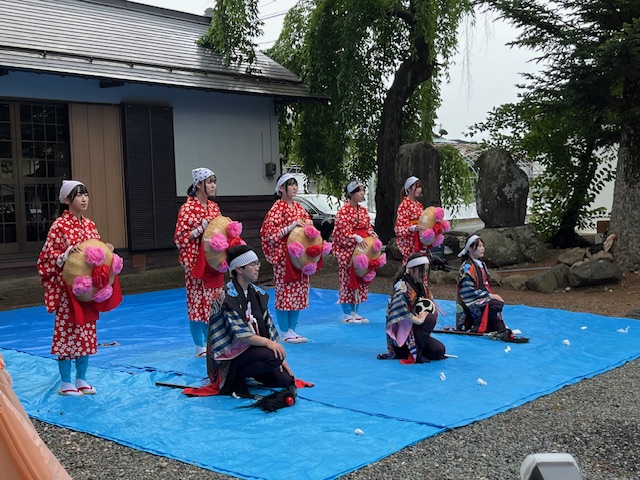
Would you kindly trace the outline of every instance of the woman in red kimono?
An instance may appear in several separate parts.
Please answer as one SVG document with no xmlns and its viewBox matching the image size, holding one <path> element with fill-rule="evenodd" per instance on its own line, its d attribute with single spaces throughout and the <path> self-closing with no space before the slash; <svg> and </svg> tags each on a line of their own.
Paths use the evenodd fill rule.
<svg viewBox="0 0 640 480">
<path fill-rule="evenodd" d="M 418 252 L 422 252 L 425 250 L 419 240 L 418 223 L 419 217 L 424 212 L 424 207 L 418 200 L 422 193 L 422 183 L 417 177 L 411 176 L 405 182 L 403 189 L 403 195 L 404 197 L 397 210 L 396 221 L 394 229 L 397 246 L 403 256 L 403 265 L 407 262 L 408 257 L 411 253 Z"/>
<path fill-rule="evenodd" d="M 215 196 L 217 185 L 217 178 L 214 172 L 207 168 L 197 168 L 192 171 L 193 184 L 189 187 L 187 200 L 180 208 L 175 229 L 174 240 L 179 252 L 179 260 L 185 271 L 185 280 L 187 299 L 187 311 L 191 334 L 195 345 L 197 357 L 206 358 L 206 339 L 208 335 L 208 322 L 212 306 L 222 288 L 207 288 L 202 278 L 195 278 L 193 272 L 198 256 L 203 234 L 209 222 L 220 215 L 220 207 L 208 198 Z"/>
<path fill-rule="evenodd" d="M 83 216 L 89 205 L 89 194 L 85 185 L 78 181 L 63 181 L 59 195 L 60 205 L 59 216 L 52 224 L 37 262 L 38 273 L 45 290 L 45 304 L 49 312 L 56 312 L 51 353 L 57 355 L 61 382 L 58 393 L 69 396 L 79 396 L 96 393 L 96 389 L 86 381 L 89 355 L 97 353 L 96 319 L 79 321 L 74 315 L 73 301 L 62 275 L 64 264 L 71 253 L 82 252 L 78 244 L 91 239 L 101 239 L 94 221 Z M 71 383 L 71 368 L 75 359 L 76 373 L 75 384 Z M 113 252 L 113 245 L 107 243 L 108 248 Z"/>
<path fill-rule="evenodd" d="M 289 343 L 302 343 L 307 342 L 307 338 L 297 334 L 295 330 L 297 326 L 300 311 L 308 308 L 309 286 L 309 277 L 300 272 L 294 271 L 290 262 L 287 246 L 288 235 L 297 226 L 303 227 L 314 224 L 309 215 L 301 205 L 293 200 L 298 190 L 297 180 L 290 174 L 284 174 L 278 179 L 274 197 L 276 201 L 266 215 L 261 227 L 260 234 L 262 249 L 267 260 L 272 264 L 276 290 L 275 301 L 276 316 L 277 322 L 282 334 L 283 341 Z"/>
<path fill-rule="evenodd" d="M 366 301 L 368 296 L 368 285 L 355 277 L 352 264 L 352 255 L 357 245 L 363 242 L 364 237 L 377 236 L 373 230 L 368 212 L 365 207 L 359 205 L 365 198 L 364 184 L 357 180 L 353 180 L 346 185 L 345 190 L 347 201 L 338 211 L 335 218 L 335 225 L 333 233 L 333 252 L 338 262 L 338 269 L 340 286 L 338 302 L 342 305 L 342 321 L 346 323 L 365 323 L 369 321 L 358 314 L 358 306 Z M 354 288 L 354 278 L 358 288 Z"/>
</svg>

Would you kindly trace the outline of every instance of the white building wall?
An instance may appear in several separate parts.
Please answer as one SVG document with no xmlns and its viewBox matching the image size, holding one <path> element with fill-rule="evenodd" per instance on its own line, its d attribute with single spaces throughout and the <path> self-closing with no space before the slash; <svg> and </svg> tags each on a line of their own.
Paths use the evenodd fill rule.
<svg viewBox="0 0 640 480">
<path fill-rule="evenodd" d="M 187 188 L 191 183 L 191 169 L 204 166 L 212 169 L 218 175 L 218 195 L 261 195 L 273 193 L 277 176 L 270 178 L 265 177 L 265 163 L 272 162 L 279 166 L 278 125 L 272 98 L 266 97 L 220 93 L 127 83 L 124 87 L 100 88 L 98 80 L 88 80 L 79 78 L 17 72 L 0 77 L 0 98 L 12 99 L 114 104 L 128 103 L 173 107 L 177 191 L 179 196 L 186 195 Z"/>
</svg>

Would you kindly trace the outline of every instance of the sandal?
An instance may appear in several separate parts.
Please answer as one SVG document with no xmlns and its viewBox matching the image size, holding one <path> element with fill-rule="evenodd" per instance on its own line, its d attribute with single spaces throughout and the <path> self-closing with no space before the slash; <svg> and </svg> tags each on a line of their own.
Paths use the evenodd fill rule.
<svg viewBox="0 0 640 480">
<path fill-rule="evenodd" d="M 83 395 L 83 393 L 79 391 L 77 387 L 70 383 L 66 382 L 61 382 L 58 392 L 60 395 L 67 396 L 71 396 L 78 397 Z"/>
<path fill-rule="evenodd" d="M 81 394 L 88 395 L 92 395 L 96 394 L 96 389 L 92 386 L 82 379 L 77 379 L 75 387 Z"/>
</svg>

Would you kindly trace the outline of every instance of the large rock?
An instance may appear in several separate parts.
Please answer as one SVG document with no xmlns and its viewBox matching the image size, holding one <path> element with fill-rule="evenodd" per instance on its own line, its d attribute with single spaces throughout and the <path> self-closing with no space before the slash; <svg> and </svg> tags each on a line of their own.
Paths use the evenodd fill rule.
<svg viewBox="0 0 640 480">
<path fill-rule="evenodd" d="M 403 256 L 399 249 L 398 250 L 397 244 L 396 237 L 392 237 L 387 243 L 385 248 L 385 252 L 388 260 L 396 260 L 402 262 Z"/>
<path fill-rule="evenodd" d="M 407 178 L 411 176 L 415 176 L 421 179 L 423 186 L 421 202 L 425 207 L 430 206 L 441 206 L 440 187 L 440 157 L 438 151 L 430 144 L 426 142 L 419 142 L 415 143 L 407 144 L 401 146 L 395 160 L 395 178 L 394 183 L 397 187 L 396 190 L 395 207 L 399 205 L 403 198 L 401 190 Z"/>
<path fill-rule="evenodd" d="M 492 267 L 500 267 L 524 263 L 535 263 L 544 260 L 548 255 L 548 250 L 546 245 L 539 237 L 533 225 L 528 224 L 523 226 L 515 227 L 499 228 L 495 229 L 491 228 L 485 228 L 475 233 L 481 237 L 485 245 L 485 262 Z"/>
<path fill-rule="evenodd" d="M 576 265 L 569 269 L 568 278 L 569 284 L 574 287 L 618 283 L 622 277 L 622 271 L 619 266 L 614 263 L 605 260 L 587 261 Z"/>
<path fill-rule="evenodd" d="M 524 225 L 526 213 L 529 188 L 529 183 L 527 175 L 517 164 L 506 150 L 498 149 L 492 149 L 482 154 L 475 163 L 478 173 L 478 177 L 476 185 L 476 208 L 479 217 L 488 228 L 509 227 Z"/>
<path fill-rule="evenodd" d="M 548 270 L 539 274 L 529 277 L 525 282 L 528 289 L 534 291 L 542 293 L 551 293 L 559 286 L 555 275 L 553 271 Z"/>
<path fill-rule="evenodd" d="M 557 262 L 564 264 L 570 267 L 571 266 L 583 260 L 585 256 L 587 250 L 585 248 L 575 247 L 564 252 L 557 257 Z"/>
<path fill-rule="evenodd" d="M 525 275 L 519 274 L 515 274 L 504 277 L 502 281 L 502 286 L 509 289 L 519 291 L 525 291 L 529 289 L 526 284 L 526 280 L 529 278 Z"/>
</svg>

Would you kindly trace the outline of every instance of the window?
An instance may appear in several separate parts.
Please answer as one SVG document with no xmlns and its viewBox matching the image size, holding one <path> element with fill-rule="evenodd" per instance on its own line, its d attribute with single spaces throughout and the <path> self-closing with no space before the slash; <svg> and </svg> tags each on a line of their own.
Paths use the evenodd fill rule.
<svg viewBox="0 0 640 480">
<path fill-rule="evenodd" d="M 69 149 L 69 125 L 68 108 L 65 104 L 0 102 L 0 253 L 16 253 L 38 251 L 42 246 L 50 226 L 56 215 L 58 190 L 62 180 L 71 177 L 71 165 Z"/>
</svg>

